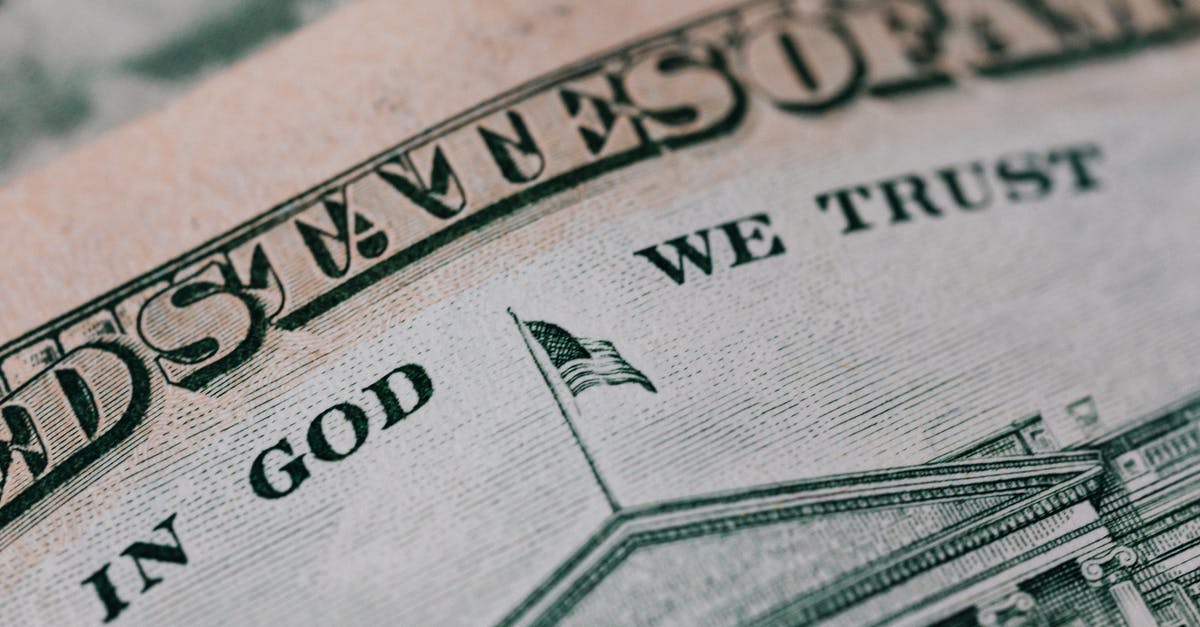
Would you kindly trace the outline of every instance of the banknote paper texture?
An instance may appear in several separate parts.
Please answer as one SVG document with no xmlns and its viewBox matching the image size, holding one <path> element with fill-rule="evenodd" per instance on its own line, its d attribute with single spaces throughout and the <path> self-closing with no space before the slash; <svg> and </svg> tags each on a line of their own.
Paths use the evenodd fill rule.
<svg viewBox="0 0 1200 627">
<path fill-rule="evenodd" d="M 929 0 L 794 2 L 754 0 L 702 10 L 680 3 L 661 24 L 628 23 L 601 48 L 497 94 L 320 179 L 299 182 L 291 200 L 246 211 L 242 224 L 135 277 L 7 342 L 0 351 L 0 583 L 3 624 L 161 624 L 1200 625 L 1200 211 L 1200 43 L 1200 4 L 1189 0 Z"/>
</svg>

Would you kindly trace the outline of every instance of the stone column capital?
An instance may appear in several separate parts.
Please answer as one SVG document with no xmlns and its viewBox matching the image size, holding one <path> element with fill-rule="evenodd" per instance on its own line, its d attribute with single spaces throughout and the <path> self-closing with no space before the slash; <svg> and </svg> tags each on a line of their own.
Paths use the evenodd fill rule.
<svg viewBox="0 0 1200 627">
<path fill-rule="evenodd" d="M 1036 600 L 1028 593 L 1021 591 L 1015 591 L 989 603 L 978 606 L 977 621 L 981 627 L 995 627 L 1013 625 L 1025 625 L 1036 613 Z"/>
<path fill-rule="evenodd" d="M 1127 569 L 1137 563 L 1139 559 L 1137 552 L 1132 548 L 1127 546 L 1118 545 L 1109 548 L 1099 553 L 1079 560 L 1082 575 L 1089 585 L 1097 587 L 1113 583 L 1126 577 L 1128 573 Z"/>
</svg>

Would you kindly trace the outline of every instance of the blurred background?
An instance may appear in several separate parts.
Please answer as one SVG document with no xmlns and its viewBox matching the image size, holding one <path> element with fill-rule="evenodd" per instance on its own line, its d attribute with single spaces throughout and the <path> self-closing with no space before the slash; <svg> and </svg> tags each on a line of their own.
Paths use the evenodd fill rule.
<svg viewBox="0 0 1200 627">
<path fill-rule="evenodd" d="M 92 137 L 166 103 L 195 82 L 245 56 L 266 43 L 300 27 L 347 0 L 0 0 L 0 186 L 24 171 L 48 161 Z"/>
</svg>

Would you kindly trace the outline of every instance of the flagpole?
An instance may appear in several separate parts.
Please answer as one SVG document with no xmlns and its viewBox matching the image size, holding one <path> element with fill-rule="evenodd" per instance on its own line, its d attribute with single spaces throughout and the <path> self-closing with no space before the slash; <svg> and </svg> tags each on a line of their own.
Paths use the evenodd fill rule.
<svg viewBox="0 0 1200 627">
<path fill-rule="evenodd" d="M 528 350 L 560 410 L 562 416 L 568 427 L 592 474 L 612 511 L 617 512 L 620 507 L 599 472 L 596 464 L 580 436 L 575 424 L 578 414 L 578 410 L 573 398 L 563 398 L 562 392 L 559 385 L 555 385 L 556 371 L 551 364 L 547 365 L 541 355 L 535 347 L 536 341 L 512 308 L 508 307 L 508 312 L 513 319 L 525 343 Z"/>
</svg>

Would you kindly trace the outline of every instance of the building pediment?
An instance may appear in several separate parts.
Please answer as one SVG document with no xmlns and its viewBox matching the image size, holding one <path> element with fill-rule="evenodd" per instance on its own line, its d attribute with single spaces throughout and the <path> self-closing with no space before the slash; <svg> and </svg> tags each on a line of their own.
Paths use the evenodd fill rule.
<svg viewBox="0 0 1200 627">
<path fill-rule="evenodd" d="M 1022 457 L 965 460 L 827 477 L 657 504 L 618 512 L 581 548 L 504 620 L 511 624 L 698 624 L 780 620 L 794 624 L 828 619 L 884 591 L 957 560 L 960 568 L 963 556 L 1038 523 L 1037 535 L 1044 543 L 1079 532 L 1088 519 L 1062 514 L 1099 490 L 1102 465 L 1094 453 L 1060 453 Z"/>
</svg>

